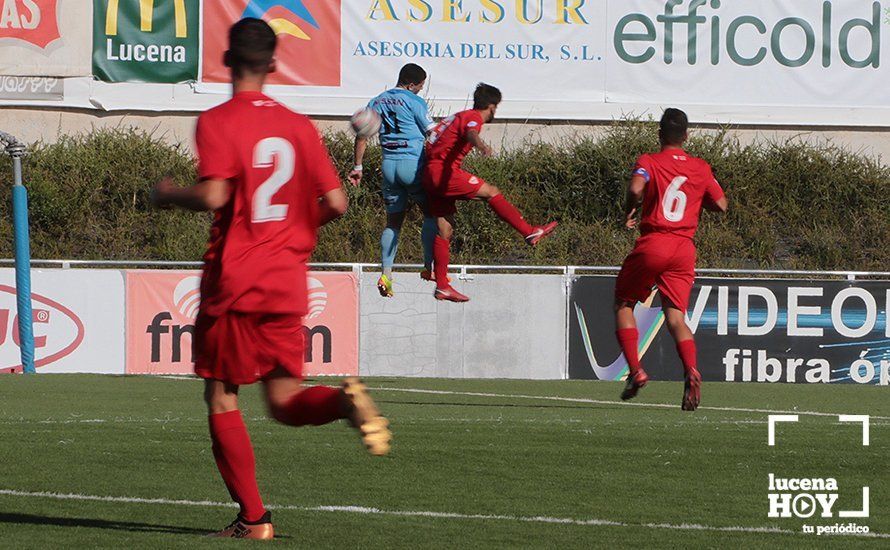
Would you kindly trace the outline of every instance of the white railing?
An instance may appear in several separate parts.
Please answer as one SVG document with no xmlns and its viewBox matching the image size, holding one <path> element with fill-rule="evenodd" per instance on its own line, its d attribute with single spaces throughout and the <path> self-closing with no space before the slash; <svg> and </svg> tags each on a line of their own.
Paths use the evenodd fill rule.
<svg viewBox="0 0 890 550">
<path fill-rule="evenodd" d="M 851 281 L 863 278 L 890 279 L 890 272 L 851 270 L 783 270 L 706 268 L 696 270 L 697 275 L 720 275 L 740 277 L 746 276 L 759 277 L 844 278 Z M 611 266 L 556 266 L 455 264 L 450 266 L 452 272 L 458 272 L 460 278 L 472 278 L 472 272 L 507 272 L 544 273 L 551 272 L 568 276 L 588 274 L 610 274 L 617 273 L 621 267 Z M 31 268 L 60 268 L 64 269 L 93 267 L 106 268 L 136 268 L 199 269 L 203 262 L 193 261 L 104 260 L 61 260 L 31 260 Z M 321 262 L 309 264 L 313 269 L 335 269 L 360 273 L 379 269 L 379 264 L 367 263 L 330 263 Z M 422 269 L 422 264 L 395 264 L 394 269 L 415 270 Z M 14 265 L 14 259 L 0 259 L 0 267 L 10 267 Z"/>
</svg>

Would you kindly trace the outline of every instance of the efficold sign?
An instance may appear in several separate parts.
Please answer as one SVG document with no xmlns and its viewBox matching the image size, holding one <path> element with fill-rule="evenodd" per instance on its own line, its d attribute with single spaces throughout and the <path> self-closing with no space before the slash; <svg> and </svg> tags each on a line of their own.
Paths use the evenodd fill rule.
<svg viewBox="0 0 890 550">
<path fill-rule="evenodd" d="M 29 43 L 44 50 L 53 42 L 61 37 L 58 25 L 57 14 L 57 0 L 0 0 L 0 39 L 12 39 Z"/>
<path fill-rule="evenodd" d="M 124 295 L 123 280 L 120 272 L 95 270 L 32 270 L 32 288 L 33 328 L 35 344 L 35 365 L 39 373 L 100 373 L 123 374 L 123 333 Z M 22 368 L 14 278 L 14 270 L 0 268 L 0 373 L 21 372 Z"/>
<path fill-rule="evenodd" d="M 174 83 L 197 80 L 199 59 L 200 0 L 94 0 L 93 49 L 93 72 L 98 79 L 111 82 L 138 81 L 164 83 Z"/>
</svg>

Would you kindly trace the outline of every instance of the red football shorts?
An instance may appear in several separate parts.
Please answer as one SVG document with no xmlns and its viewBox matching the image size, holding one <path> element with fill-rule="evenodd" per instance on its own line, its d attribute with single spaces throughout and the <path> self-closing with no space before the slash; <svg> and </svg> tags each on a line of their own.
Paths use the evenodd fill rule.
<svg viewBox="0 0 890 550">
<path fill-rule="evenodd" d="M 429 215 L 436 217 L 444 217 L 454 215 L 456 211 L 456 200 L 473 200 L 484 180 L 458 167 L 444 165 L 436 163 L 427 166 L 423 177 L 423 186 L 428 195 L 427 202 Z"/>
<path fill-rule="evenodd" d="M 617 279 L 615 291 L 616 299 L 625 302 L 644 302 L 651 293 L 653 285 L 657 285 L 659 291 L 684 313 L 687 309 L 695 275 L 696 250 L 693 241 L 689 238 L 660 233 L 650 233 L 639 238 L 633 250 L 625 260 Z"/>
<path fill-rule="evenodd" d="M 219 317 L 214 317 L 199 313 L 196 323 L 194 341 L 195 373 L 204 379 L 215 379 L 237 385 L 252 384 L 269 375 L 279 365 L 296 378 L 301 378 L 304 353 L 304 336 L 301 316 L 292 314 L 277 314 L 245 313 L 230 311 Z"/>
</svg>

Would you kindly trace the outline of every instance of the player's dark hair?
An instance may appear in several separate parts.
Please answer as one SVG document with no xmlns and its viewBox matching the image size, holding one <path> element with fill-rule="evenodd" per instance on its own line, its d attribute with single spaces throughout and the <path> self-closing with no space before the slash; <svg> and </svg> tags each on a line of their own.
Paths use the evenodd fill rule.
<svg viewBox="0 0 890 550">
<path fill-rule="evenodd" d="M 423 68 L 416 64 L 412 63 L 408 63 L 401 68 L 398 79 L 397 86 L 419 85 L 427 79 L 427 73 Z"/>
<path fill-rule="evenodd" d="M 474 104 L 473 108 L 477 110 L 483 110 L 487 108 L 491 105 L 498 105 L 502 99 L 502 95 L 499 89 L 493 86 L 483 83 L 479 83 L 476 88 L 474 94 Z"/>
<path fill-rule="evenodd" d="M 267 73 L 273 60 L 278 38 L 270 25 L 261 19 L 251 18 L 245 18 L 234 24 L 229 30 L 229 49 L 225 56 L 226 65 L 232 68 L 236 75 L 241 75 L 246 72 L 257 74 Z"/>
<path fill-rule="evenodd" d="M 667 108 L 664 112 L 659 125 L 659 137 L 662 142 L 669 145 L 679 145 L 683 143 L 687 135 L 688 127 L 688 117 L 683 111 L 675 108 Z"/>
</svg>

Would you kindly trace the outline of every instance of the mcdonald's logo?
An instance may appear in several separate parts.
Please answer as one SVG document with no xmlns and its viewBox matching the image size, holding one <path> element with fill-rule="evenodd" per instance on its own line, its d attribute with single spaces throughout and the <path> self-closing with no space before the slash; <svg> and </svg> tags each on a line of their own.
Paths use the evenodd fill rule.
<svg viewBox="0 0 890 550">
<path fill-rule="evenodd" d="M 185 0 L 173 0 L 175 15 L 174 19 L 175 23 L 175 34 L 176 38 L 184 39 L 188 37 L 188 16 Z M 148 33 L 153 32 L 153 27 L 155 8 L 155 0 L 124 0 L 124 2 L 131 1 L 138 1 L 140 13 L 140 31 Z M 106 13 L 105 32 L 106 36 L 118 36 L 118 19 L 120 11 L 120 0 L 108 0 Z"/>
<path fill-rule="evenodd" d="M 196 80 L 200 56 L 200 12 L 201 0 L 93 0 L 94 9 L 93 34 L 93 75 L 106 82 L 139 81 L 143 82 L 176 83 Z"/>
</svg>

